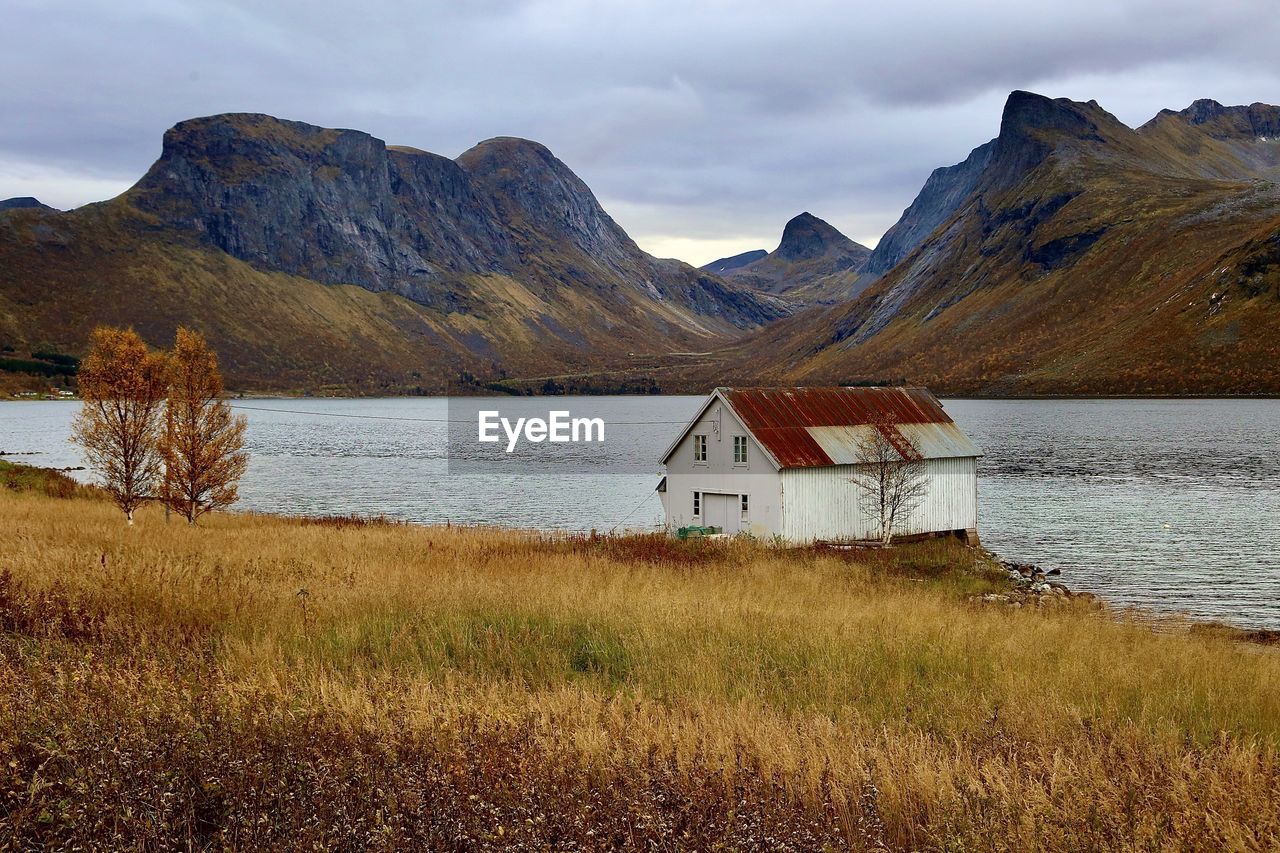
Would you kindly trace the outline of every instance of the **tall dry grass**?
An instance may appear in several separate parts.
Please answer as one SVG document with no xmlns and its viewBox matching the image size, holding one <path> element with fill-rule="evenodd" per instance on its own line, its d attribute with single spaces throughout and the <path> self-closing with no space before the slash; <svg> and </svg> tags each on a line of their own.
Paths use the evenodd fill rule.
<svg viewBox="0 0 1280 853">
<path fill-rule="evenodd" d="M 1280 657 L 1218 637 L 1162 631 L 1083 608 L 1009 610 L 968 604 L 967 597 L 1005 583 L 982 555 L 945 540 L 861 556 L 772 549 L 750 543 L 681 545 L 656 537 L 583 539 L 334 520 L 322 523 L 250 515 L 212 516 L 198 529 L 144 511 L 131 529 L 108 504 L 5 493 L 0 503 L 0 831 L 24 845 L 461 847 L 595 849 L 602 847 L 856 849 L 1268 849 L 1280 846 Z"/>
</svg>

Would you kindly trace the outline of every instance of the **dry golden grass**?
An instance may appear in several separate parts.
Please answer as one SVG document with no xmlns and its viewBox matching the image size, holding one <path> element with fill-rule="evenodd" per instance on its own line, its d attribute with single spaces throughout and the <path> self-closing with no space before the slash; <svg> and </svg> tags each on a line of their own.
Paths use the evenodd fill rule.
<svg viewBox="0 0 1280 853">
<path fill-rule="evenodd" d="M 943 540 L 861 558 L 753 545 L 684 546 L 656 538 L 546 539 L 510 532 L 219 515 L 194 528 L 145 510 L 131 529 L 105 501 L 59 501 L 34 493 L 0 495 L 0 833 L 24 845 L 502 847 L 595 849 L 599 847 L 857 849 L 1272 849 L 1280 844 L 1280 656 L 1219 637 L 1163 632 L 1082 608 L 1008 610 L 970 605 L 965 598 L 1003 583 L 980 554 Z"/>
</svg>

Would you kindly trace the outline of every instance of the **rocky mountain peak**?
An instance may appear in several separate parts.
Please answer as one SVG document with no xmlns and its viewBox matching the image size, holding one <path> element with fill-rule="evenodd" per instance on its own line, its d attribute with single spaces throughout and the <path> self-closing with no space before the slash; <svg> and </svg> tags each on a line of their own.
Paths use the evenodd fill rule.
<svg viewBox="0 0 1280 853">
<path fill-rule="evenodd" d="M 803 212 L 786 222 L 780 244 L 775 252 L 776 257 L 789 261 L 807 260 L 820 257 L 833 250 L 842 250 L 856 244 L 828 223 L 808 212 Z"/>
<path fill-rule="evenodd" d="M 1065 143 L 1103 143 L 1107 136 L 1128 132 L 1127 128 L 1093 101 L 1082 103 L 1065 98 L 1052 99 L 1030 92 L 1015 90 L 1008 97 L 1002 115 L 999 134 L 996 139 L 992 153 L 992 163 L 999 173 L 992 185 L 993 190 L 1010 187 L 1046 159 L 1059 146 Z"/>
<path fill-rule="evenodd" d="M 1096 131 L 1098 114 L 1109 115 L 1094 101 L 1083 103 L 1064 98 L 1052 99 L 1042 95 L 1016 89 L 1008 97 L 1002 113 L 1000 132 L 1001 137 L 1014 136 L 1031 131 L 1051 130 L 1082 137 Z"/>
<path fill-rule="evenodd" d="M 187 158 L 211 168 L 255 166 L 270 167 L 277 158 L 290 156 L 306 162 L 342 159 L 349 159 L 354 155 L 375 156 L 385 148 L 385 143 L 362 131 L 325 128 L 257 113 L 226 113 L 181 121 L 164 133 L 161 161 Z"/>
<path fill-rule="evenodd" d="M 499 137 L 479 143 L 458 157 L 457 162 L 477 184 L 493 197 L 501 214 L 506 220 L 535 226 L 540 233 L 556 242 L 568 242 L 600 262 L 618 270 L 640 252 L 637 246 L 603 209 L 588 186 L 547 148 L 539 143 L 515 137 Z"/>
<path fill-rule="evenodd" d="M 548 181 L 556 185 L 557 192 L 591 192 L 585 183 L 543 144 L 517 137 L 496 137 L 481 142 L 461 154 L 455 162 L 473 178 L 496 187 L 503 187 L 510 191 L 533 192 Z"/>
<path fill-rule="evenodd" d="M 496 162 L 503 164 L 510 164 L 518 162 L 535 163 L 547 167 L 567 168 L 558 160 L 546 146 L 538 142 L 520 137 L 508 136 L 500 136 L 484 140 L 474 145 L 458 158 L 459 162 L 470 168 L 479 168 L 482 164 Z"/>
<path fill-rule="evenodd" d="M 828 223 L 806 211 L 794 217 L 785 224 L 779 246 L 771 254 L 758 250 L 719 260 L 703 268 L 749 286 L 754 290 L 782 297 L 794 306 L 840 301 L 849 295 L 853 280 L 871 253 L 870 249 L 850 239 Z"/>
<path fill-rule="evenodd" d="M 1193 124 L 1203 124 L 1221 115 L 1225 110 L 1224 106 L 1216 100 L 1210 99 L 1198 99 L 1179 113 L 1186 118 Z"/>
</svg>

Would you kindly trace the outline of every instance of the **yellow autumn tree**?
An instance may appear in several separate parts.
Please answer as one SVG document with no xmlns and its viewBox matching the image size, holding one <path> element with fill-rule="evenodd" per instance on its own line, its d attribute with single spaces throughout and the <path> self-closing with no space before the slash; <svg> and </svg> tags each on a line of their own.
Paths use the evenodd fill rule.
<svg viewBox="0 0 1280 853">
<path fill-rule="evenodd" d="M 83 406 L 73 423 L 73 440 L 83 448 L 90 465 L 132 524 L 135 509 L 153 495 L 161 467 L 157 446 L 168 382 L 168 360 L 162 353 L 152 352 L 132 329 L 98 327 L 91 335 L 89 353 L 82 362 L 77 379 Z"/>
<path fill-rule="evenodd" d="M 233 416 L 227 402 L 221 398 L 224 388 L 216 356 L 199 333 L 179 327 L 171 360 L 170 386 L 159 450 L 165 466 L 161 496 L 171 508 L 193 524 L 203 512 L 224 507 L 238 499 L 237 483 L 247 468 L 247 455 L 242 451 L 247 419 Z"/>
</svg>

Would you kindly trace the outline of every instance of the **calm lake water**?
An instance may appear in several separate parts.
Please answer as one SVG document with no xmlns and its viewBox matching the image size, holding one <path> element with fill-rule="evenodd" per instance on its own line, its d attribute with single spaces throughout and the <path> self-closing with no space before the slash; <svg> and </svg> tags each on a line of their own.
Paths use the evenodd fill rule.
<svg viewBox="0 0 1280 853">
<path fill-rule="evenodd" d="M 1005 401 L 946 400 L 946 409 L 986 453 L 980 464 L 980 532 L 984 543 L 1005 558 L 1060 568 L 1069 586 L 1099 593 L 1115 604 L 1186 613 L 1248 626 L 1280 627 L 1280 400 L 1119 400 Z M 241 486 L 242 508 L 274 512 L 315 514 L 380 513 L 422 523 L 473 523 L 576 530 L 654 527 L 660 522 L 660 506 L 653 492 L 660 471 L 656 461 L 702 397 L 663 397 L 496 399 L 505 414 L 514 406 L 544 415 L 551 406 L 606 415 L 614 441 L 622 437 L 633 462 L 620 472 L 584 476 L 581 460 L 566 462 L 567 474 L 450 473 L 446 451 L 446 399 L 306 399 L 237 401 L 249 421 L 250 468 Z M 67 437 L 77 402 L 0 402 L 0 450 L 15 460 L 56 468 L 83 464 Z"/>
</svg>

